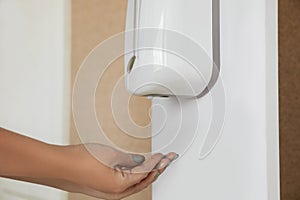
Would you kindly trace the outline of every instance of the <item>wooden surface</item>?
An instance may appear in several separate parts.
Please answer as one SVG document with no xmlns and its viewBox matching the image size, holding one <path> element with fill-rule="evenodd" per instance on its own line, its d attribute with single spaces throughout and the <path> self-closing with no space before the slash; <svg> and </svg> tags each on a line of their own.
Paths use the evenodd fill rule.
<svg viewBox="0 0 300 200">
<path fill-rule="evenodd" d="M 300 200 L 300 47 L 300 0 L 279 0 L 279 29 L 280 61 L 280 130 L 281 164 L 281 200 Z"/>
<path fill-rule="evenodd" d="M 125 20 L 127 1 L 123 0 L 72 0 L 72 83 L 74 82 L 76 74 L 80 66 L 84 59 L 92 49 L 101 42 L 112 36 L 125 30 Z M 111 109 L 111 98 L 113 89 L 120 77 L 124 74 L 123 59 L 121 58 L 113 62 L 99 82 L 99 83 L 96 93 L 96 110 L 98 119 L 101 123 L 103 129 L 107 134 L 108 137 L 119 146 L 125 149 L 140 152 L 149 152 L 151 149 L 151 140 L 145 140 L 143 141 L 134 139 L 123 133 L 114 121 Z M 129 110 L 133 121 L 138 125 L 145 126 L 150 123 L 150 118 L 148 112 L 151 105 L 147 99 L 134 97 L 130 99 Z M 151 200 L 151 187 L 145 191 L 132 197 L 128 198 L 128 200 Z M 74 145 L 81 142 L 77 136 L 73 120 L 72 119 L 71 128 L 71 141 Z M 95 199 L 83 195 L 73 194 L 69 194 L 69 200 L 88 200 Z M 126 96 L 122 95 L 117 98 L 126 101 Z M 124 83 L 123 81 L 121 87 L 123 91 L 125 90 Z M 149 133 L 144 133 L 149 135 L 151 132 L 149 128 Z"/>
</svg>

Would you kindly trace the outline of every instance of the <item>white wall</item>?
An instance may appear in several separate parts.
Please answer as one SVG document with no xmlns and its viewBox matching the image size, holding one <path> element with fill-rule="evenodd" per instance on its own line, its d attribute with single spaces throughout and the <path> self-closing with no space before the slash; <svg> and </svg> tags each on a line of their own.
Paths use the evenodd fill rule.
<svg viewBox="0 0 300 200">
<path fill-rule="evenodd" d="M 43 141 L 58 144 L 67 144 L 69 131 L 68 127 L 69 121 L 69 68 L 69 31 L 70 27 L 69 16 L 69 1 L 55 0 L 28 0 L 24 1 L 20 0 L 0 0 L 0 126 Z M 66 199 L 65 193 L 44 187 L 0 179 L 0 199 L 10 200 L 15 199 Z"/>
<path fill-rule="evenodd" d="M 159 135 L 155 135 L 153 139 L 153 149 L 156 150 L 166 145 L 165 151 L 181 151 L 183 142 L 186 147 L 191 143 L 190 148 L 181 157 L 161 178 L 153 188 L 153 200 L 179 200 L 186 199 L 209 200 L 279 200 L 278 108 L 277 45 L 277 0 L 221 0 L 221 76 L 225 92 L 225 99 L 215 99 L 216 102 L 225 100 L 226 113 L 221 136 L 219 141 L 211 153 L 204 159 L 199 159 L 200 149 L 213 117 L 212 96 L 210 95 L 198 100 L 183 100 L 180 108 L 175 99 L 161 99 L 157 98 L 152 102 L 157 105 L 152 109 L 153 133 L 160 129 L 166 115 L 167 119 Z M 196 131 L 198 137 L 194 140 L 184 141 Z M 218 84 L 222 84 L 220 78 Z"/>
</svg>

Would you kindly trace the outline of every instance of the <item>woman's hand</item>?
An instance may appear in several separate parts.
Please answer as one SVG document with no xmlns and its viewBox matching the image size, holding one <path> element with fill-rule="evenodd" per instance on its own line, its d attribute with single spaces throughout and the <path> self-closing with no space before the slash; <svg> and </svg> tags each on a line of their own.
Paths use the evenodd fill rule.
<svg viewBox="0 0 300 200">
<path fill-rule="evenodd" d="M 127 154 L 106 146 L 95 144 L 68 146 L 62 146 L 50 145 L 0 128 L 0 164 L 0 177 L 30 182 L 49 186 L 61 189 L 66 191 L 86 194 L 94 197 L 111 200 L 124 198 L 140 191 L 146 188 L 153 183 L 172 161 L 176 159 L 178 155 L 174 153 L 169 153 L 168 155 L 156 154 L 145 158 L 139 155 Z M 93 151 L 93 155 L 89 154 Z"/>
<path fill-rule="evenodd" d="M 166 168 L 170 163 L 178 157 L 176 153 L 170 153 L 165 156 L 161 154 L 156 154 L 146 158 L 140 155 L 128 154 L 118 151 L 110 147 L 96 144 L 90 144 L 83 146 L 84 145 L 63 147 L 63 150 L 67 157 L 71 158 L 73 166 L 69 177 L 67 178 L 69 182 L 75 183 L 72 186 L 68 183 L 68 191 L 82 193 L 99 198 L 110 199 L 120 199 L 141 191 L 151 185 Z M 89 153 L 92 152 L 93 156 Z"/>
</svg>

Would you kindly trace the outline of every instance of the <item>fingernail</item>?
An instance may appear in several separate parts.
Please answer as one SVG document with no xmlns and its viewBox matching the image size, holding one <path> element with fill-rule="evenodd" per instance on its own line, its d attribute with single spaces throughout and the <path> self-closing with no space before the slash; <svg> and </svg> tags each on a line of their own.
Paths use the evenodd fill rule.
<svg viewBox="0 0 300 200">
<path fill-rule="evenodd" d="M 126 167 L 121 167 L 122 172 L 123 171 L 128 170 L 128 168 Z"/>
<path fill-rule="evenodd" d="M 160 175 L 159 171 L 158 173 L 157 171 L 156 177 L 159 177 Z"/>
<path fill-rule="evenodd" d="M 163 168 L 167 167 L 168 163 L 167 161 L 162 161 L 159 166 L 159 169 L 163 169 Z"/>
<path fill-rule="evenodd" d="M 179 155 L 177 153 L 176 155 L 172 160 L 172 162 L 178 159 L 179 157 Z"/>
<path fill-rule="evenodd" d="M 142 164 L 143 163 L 145 159 L 144 156 L 138 155 L 133 155 L 133 159 L 135 163 L 140 164 Z"/>
</svg>

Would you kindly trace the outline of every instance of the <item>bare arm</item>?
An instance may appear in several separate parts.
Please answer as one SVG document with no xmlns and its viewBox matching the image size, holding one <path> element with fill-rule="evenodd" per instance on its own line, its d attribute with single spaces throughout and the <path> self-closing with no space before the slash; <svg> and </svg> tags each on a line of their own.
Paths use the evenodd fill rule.
<svg viewBox="0 0 300 200">
<path fill-rule="evenodd" d="M 0 176 L 22 176 L 31 177 L 54 178 L 67 178 L 66 169 L 69 161 L 66 160 L 67 155 L 60 151 L 58 146 L 49 145 L 45 143 L 8 131 L 4 129 L 0 128 Z M 61 173 L 61 170 L 65 170 L 65 172 Z"/>
<path fill-rule="evenodd" d="M 151 185 L 166 168 L 169 163 L 178 157 L 175 153 L 171 153 L 165 156 L 161 154 L 156 154 L 146 160 L 142 159 L 134 159 L 136 155 L 125 154 L 109 148 L 98 145 L 92 148 L 98 148 L 99 152 L 103 152 L 103 156 L 112 154 L 120 156 L 119 163 L 133 168 L 129 171 L 123 172 L 106 166 L 90 155 L 83 145 L 67 146 L 59 146 L 47 144 L 9 131 L 4 129 L 0 128 L 0 177 L 30 182 L 49 186 L 72 192 L 82 193 L 99 198 L 112 199 L 120 199 L 140 191 Z M 130 173 L 134 171 L 137 173 Z"/>
</svg>

